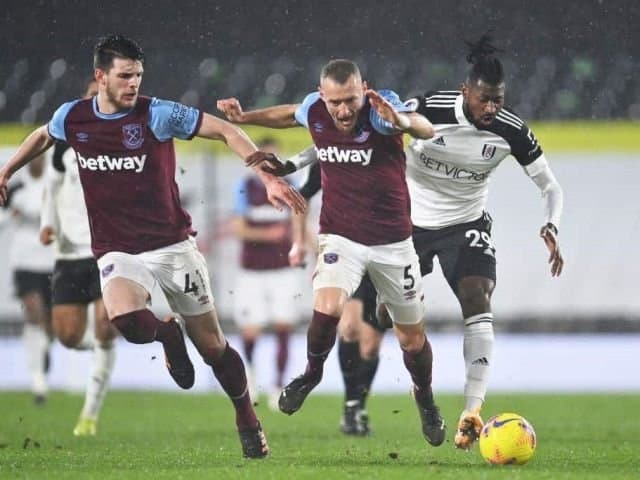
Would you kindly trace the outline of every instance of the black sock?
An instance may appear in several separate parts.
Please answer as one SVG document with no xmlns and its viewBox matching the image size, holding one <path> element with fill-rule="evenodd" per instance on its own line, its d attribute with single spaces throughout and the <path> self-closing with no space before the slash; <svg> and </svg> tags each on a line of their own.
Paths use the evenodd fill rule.
<svg viewBox="0 0 640 480">
<path fill-rule="evenodd" d="M 365 409 L 366 401 L 371 388 L 372 383 L 378 368 L 379 362 L 379 357 L 377 356 L 370 359 L 361 358 L 360 373 L 361 388 L 360 397 L 360 405 L 362 409 Z"/>
<path fill-rule="evenodd" d="M 345 401 L 355 400 L 359 400 L 361 395 L 360 368 L 361 360 L 359 346 L 359 342 L 350 342 L 346 341 L 341 338 L 338 344 L 338 350 L 339 362 L 345 387 Z"/>
</svg>

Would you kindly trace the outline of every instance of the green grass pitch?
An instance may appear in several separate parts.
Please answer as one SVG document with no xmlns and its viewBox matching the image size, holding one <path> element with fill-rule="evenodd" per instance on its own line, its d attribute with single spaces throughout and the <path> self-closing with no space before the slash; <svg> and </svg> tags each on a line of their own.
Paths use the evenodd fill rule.
<svg viewBox="0 0 640 480">
<path fill-rule="evenodd" d="M 461 396 L 439 395 L 438 401 L 449 426 L 446 443 L 438 448 L 429 447 L 422 439 L 416 410 L 409 396 L 373 395 L 368 404 L 374 434 L 368 438 L 345 437 L 337 431 L 342 399 L 336 395 L 311 394 L 301 411 L 291 417 L 269 411 L 264 403 L 257 407 L 272 451 L 266 460 L 243 460 L 229 400 L 219 395 L 118 391 L 109 393 L 96 438 L 74 438 L 71 433 L 82 402 L 82 396 L 55 392 L 44 407 L 33 406 L 29 393 L 0 392 L 0 478 L 15 479 L 231 479 L 236 478 L 264 480 L 269 479 L 439 479 L 640 479 L 640 394 L 569 395 L 497 394 L 490 396 L 483 411 L 485 416 L 507 411 L 523 414 L 533 425 L 538 435 L 538 448 L 530 463 L 521 467 L 495 467 L 485 464 L 476 449 L 470 452 L 456 451 L 452 442 L 456 420 L 461 408 Z"/>
</svg>

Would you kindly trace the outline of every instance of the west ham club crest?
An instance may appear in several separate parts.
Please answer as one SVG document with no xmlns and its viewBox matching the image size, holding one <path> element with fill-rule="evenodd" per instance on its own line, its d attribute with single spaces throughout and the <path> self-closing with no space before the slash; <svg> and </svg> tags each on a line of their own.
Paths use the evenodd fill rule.
<svg viewBox="0 0 640 480">
<path fill-rule="evenodd" d="M 142 125 L 140 124 L 127 124 L 122 127 L 123 139 L 123 145 L 130 150 L 134 150 L 139 148 L 143 144 L 144 140 Z"/>
</svg>

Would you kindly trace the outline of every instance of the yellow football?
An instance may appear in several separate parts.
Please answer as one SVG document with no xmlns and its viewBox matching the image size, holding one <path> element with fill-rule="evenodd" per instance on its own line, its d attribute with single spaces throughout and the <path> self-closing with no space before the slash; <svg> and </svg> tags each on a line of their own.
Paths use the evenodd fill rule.
<svg viewBox="0 0 640 480">
<path fill-rule="evenodd" d="M 523 417 L 515 413 L 502 413 L 491 418 L 487 421 L 480 434 L 479 445 L 481 455 L 488 463 L 496 465 L 505 465 L 509 464 L 520 465 L 527 463 L 533 455 L 536 447 L 536 434 L 530 423 Z"/>
</svg>

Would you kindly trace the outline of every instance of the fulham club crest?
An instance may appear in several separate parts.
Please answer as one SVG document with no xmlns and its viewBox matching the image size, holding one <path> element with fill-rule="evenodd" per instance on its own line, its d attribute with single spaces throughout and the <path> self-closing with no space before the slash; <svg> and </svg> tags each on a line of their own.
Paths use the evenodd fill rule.
<svg viewBox="0 0 640 480">
<path fill-rule="evenodd" d="M 122 127 L 123 139 L 123 144 L 127 149 L 134 150 L 139 148 L 143 144 L 144 140 L 143 132 L 141 124 L 127 124 Z"/>
<path fill-rule="evenodd" d="M 486 144 L 483 146 L 482 153 L 483 159 L 488 160 L 490 160 L 494 156 L 496 149 L 495 145 Z"/>
</svg>

